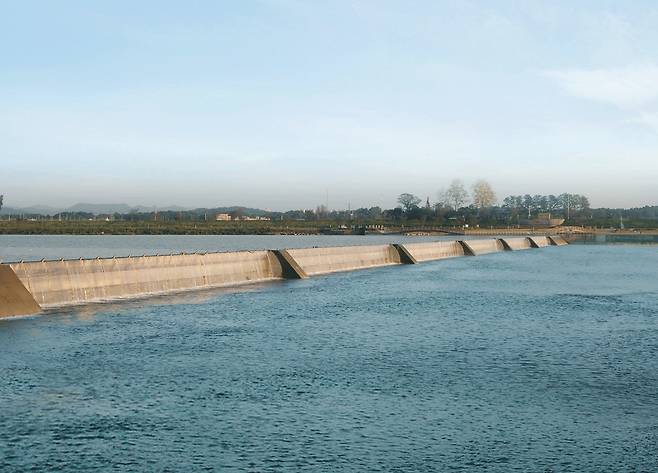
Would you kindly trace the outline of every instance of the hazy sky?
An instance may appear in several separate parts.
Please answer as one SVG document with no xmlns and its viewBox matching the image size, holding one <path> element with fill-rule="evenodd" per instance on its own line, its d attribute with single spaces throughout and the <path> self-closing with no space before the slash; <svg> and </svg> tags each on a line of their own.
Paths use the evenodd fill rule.
<svg viewBox="0 0 658 473">
<path fill-rule="evenodd" d="M 124 202 L 129 204 L 207 206 L 240 204 L 270 209 L 309 208 L 325 201 L 327 189 L 332 209 L 370 205 L 393 206 L 398 193 L 411 192 L 431 199 L 454 178 L 490 180 L 500 198 L 508 194 L 576 192 L 588 195 L 594 206 L 633 206 L 658 202 L 658 1 L 411 1 L 363 0 L 54 1 L 0 0 L 0 190 L 9 206 L 38 204 L 65 205 L 81 202 Z"/>
</svg>

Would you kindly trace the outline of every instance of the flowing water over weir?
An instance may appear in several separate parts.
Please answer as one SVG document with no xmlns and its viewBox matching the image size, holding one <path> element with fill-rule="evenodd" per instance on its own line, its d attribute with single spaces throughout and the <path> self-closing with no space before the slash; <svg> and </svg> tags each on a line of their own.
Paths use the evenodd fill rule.
<svg viewBox="0 0 658 473">
<path fill-rule="evenodd" d="M 0 264 L 0 317 L 35 314 L 43 309 L 220 287 L 283 279 L 298 279 L 335 272 L 402 264 L 409 264 L 462 256 L 476 256 L 494 252 L 567 245 L 561 237 L 529 237 L 518 238 L 492 239 L 341 247 L 183 254 L 172 255 L 26 262 Z"/>
</svg>

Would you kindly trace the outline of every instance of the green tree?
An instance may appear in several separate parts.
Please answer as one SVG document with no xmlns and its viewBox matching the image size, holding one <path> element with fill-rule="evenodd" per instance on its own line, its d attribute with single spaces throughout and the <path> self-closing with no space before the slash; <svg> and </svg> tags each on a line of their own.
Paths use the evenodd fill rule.
<svg viewBox="0 0 658 473">
<path fill-rule="evenodd" d="M 421 202 L 420 198 L 412 194 L 404 193 L 399 196 L 397 200 L 400 205 L 405 213 L 409 213 L 418 207 Z"/>
</svg>

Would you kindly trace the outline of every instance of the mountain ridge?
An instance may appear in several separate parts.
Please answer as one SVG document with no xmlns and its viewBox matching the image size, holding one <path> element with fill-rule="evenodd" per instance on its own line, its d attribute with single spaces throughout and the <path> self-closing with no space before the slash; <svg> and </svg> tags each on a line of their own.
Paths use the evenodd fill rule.
<svg viewBox="0 0 658 473">
<path fill-rule="evenodd" d="M 88 213 L 96 215 L 101 215 L 119 213 L 119 214 L 161 212 L 184 212 L 191 211 L 197 213 L 227 213 L 240 211 L 247 215 L 263 215 L 270 212 L 262 209 L 240 206 L 212 207 L 205 208 L 201 207 L 194 208 L 175 205 L 161 206 L 163 207 L 138 205 L 133 206 L 123 203 L 107 204 L 77 203 L 67 207 L 60 207 L 44 205 L 36 205 L 24 207 L 7 207 L 3 206 L 0 210 L 0 215 L 39 215 L 50 216 L 62 213 Z"/>
</svg>

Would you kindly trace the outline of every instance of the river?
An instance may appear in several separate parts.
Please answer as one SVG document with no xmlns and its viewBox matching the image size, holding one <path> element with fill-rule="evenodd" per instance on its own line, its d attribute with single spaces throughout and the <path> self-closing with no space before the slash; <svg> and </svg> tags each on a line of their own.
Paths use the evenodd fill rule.
<svg viewBox="0 0 658 473">
<path fill-rule="evenodd" d="M 0 321 L 0 472 L 43 471 L 318 471 L 601 472 L 658 471 L 658 253 L 653 247 L 572 245 L 335 274 L 313 278 L 114 304 L 106 304 Z M 127 248 L 124 242 L 111 247 L 106 244 L 76 249 L 83 254 Z M 68 242 L 46 256 L 70 256 Z M 18 249 L 10 257 L 32 256 L 32 251 Z M 159 251 L 175 248 L 170 239 Z"/>
</svg>

